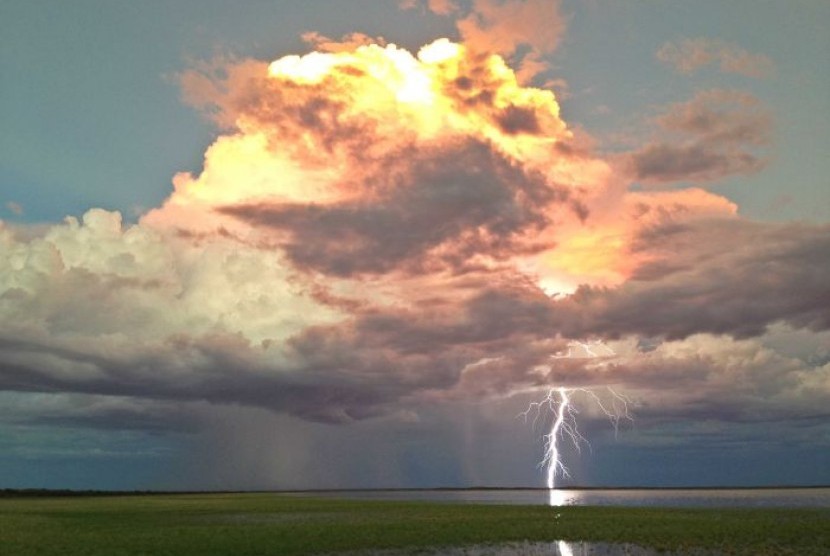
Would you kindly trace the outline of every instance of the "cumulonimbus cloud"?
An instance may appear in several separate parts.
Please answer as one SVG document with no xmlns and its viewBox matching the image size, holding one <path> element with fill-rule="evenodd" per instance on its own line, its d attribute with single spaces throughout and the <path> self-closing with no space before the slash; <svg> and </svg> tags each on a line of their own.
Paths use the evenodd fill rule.
<svg viewBox="0 0 830 556">
<path fill-rule="evenodd" d="M 826 226 L 765 224 L 741 219 L 733 202 L 700 188 L 633 192 L 612 163 L 578 143 L 550 91 L 523 86 L 502 56 L 440 39 L 415 55 L 393 45 L 368 44 L 363 41 L 267 63 L 252 59 L 198 68 L 181 76 L 186 98 L 209 114 L 222 128 L 198 175 L 177 174 L 170 198 L 128 227 L 118 214 L 97 209 L 39 231 L 3 224 L 0 236 L 0 388 L 11 391 L 71 393 L 142 400 L 257 406 L 323 422 L 348 422 L 456 396 L 500 396 L 549 384 L 618 384 L 664 391 L 684 375 L 679 370 L 658 381 L 657 363 L 731 382 L 723 350 L 713 350 L 704 364 L 694 357 L 673 361 L 683 342 L 758 342 L 772 325 L 812 331 L 827 331 L 830 233 Z M 700 181 L 755 168 L 758 162 L 734 163 L 768 142 L 769 120 L 750 96 L 710 91 L 659 118 L 663 131 L 691 139 L 656 162 L 653 146 L 629 155 L 637 180 Z M 635 345 L 642 336 L 659 346 L 648 352 L 631 348 L 617 366 L 549 358 L 579 336 Z M 795 364 L 786 381 L 773 383 L 782 399 L 827 399 L 827 386 Z M 689 170 L 688 149 L 728 158 L 728 162 Z M 510 4 L 485 4 L 496 11 Z"/>
</svg>

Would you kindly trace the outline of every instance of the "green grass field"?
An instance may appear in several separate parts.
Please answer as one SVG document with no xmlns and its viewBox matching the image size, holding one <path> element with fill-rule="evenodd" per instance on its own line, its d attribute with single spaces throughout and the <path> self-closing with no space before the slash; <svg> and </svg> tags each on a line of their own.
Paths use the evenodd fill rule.
<svg viewBox="0 0 830 556">
<path fill-rule="evenodd" d="M 830 510 L 678 509 L 643 509 L 639 508 L 510 506 L 343 500 L 327 498 L 305 498 L 271 494 L 201 494 L 103 497 L 33 498 L 0 498 L 0 555 L 25 555 L 199 555 L 299 555 L 388 548 L 443 546 L 520 541 L 586 540 L 631 543 L 663 549 L 712 548 L 727 554 L 830 554 Z"/>
</svg>

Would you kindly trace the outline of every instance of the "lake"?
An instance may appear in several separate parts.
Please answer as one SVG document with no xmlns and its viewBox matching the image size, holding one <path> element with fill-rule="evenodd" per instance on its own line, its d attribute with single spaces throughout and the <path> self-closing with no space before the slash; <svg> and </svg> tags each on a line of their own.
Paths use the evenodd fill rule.
<svg viewBox="0 0 830 556">
<path fill-rule="evenodd" d="M 529 505 L 544 504 L 558 506 L 590 505 L 644 507 L 728 507 L 803 508 L 830 507 L 830 488 L 742 488 L 738 489 L 555 489 L 550 491 L 546 489 L 449 489 L 326 491 L 304 492 L 303 495 L 361 499 L 388 500 L 415 500 L 441 502 Z"/>
</svg>

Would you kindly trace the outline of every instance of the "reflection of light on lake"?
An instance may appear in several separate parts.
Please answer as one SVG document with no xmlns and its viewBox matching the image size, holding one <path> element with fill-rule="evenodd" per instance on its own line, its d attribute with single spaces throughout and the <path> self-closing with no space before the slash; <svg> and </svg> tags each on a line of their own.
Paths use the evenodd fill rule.
<svg viewBox="0 0 830 556">
<path fill-rule="evenodd" d="M 579 494 L 573 491 L 567 491 L 559 489 L 549 489 L 549 506 L 557 506 L 574 505 L 578 502 Z"/>
<path fill-rule="evenodd" d="M 568 542 L 564 541 L 557 541 L 557 547 L 559 551 L 560 556 L 573 556 L 573 552 Z"/>
</svg>

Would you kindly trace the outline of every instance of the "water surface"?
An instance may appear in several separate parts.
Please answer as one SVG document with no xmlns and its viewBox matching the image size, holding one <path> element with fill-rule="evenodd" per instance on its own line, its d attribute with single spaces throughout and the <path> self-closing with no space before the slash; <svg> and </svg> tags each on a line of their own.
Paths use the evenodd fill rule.
<svg viewBox="0 0 830 556">
<path fill-rule="evenodd" d="M 550 491 L 546 489 L 493 489 L 383 490 L 347 491 L 317 491 L 303 495 L 358 499 L 488 503 L 499 504 L 572 506 L 588 505 L 642 507 L 748 507 L 771 508 L 815 508 L 830 507 L 830 488 L 754 488 L 750 489 L 557 489 Z"/>
</svg>

